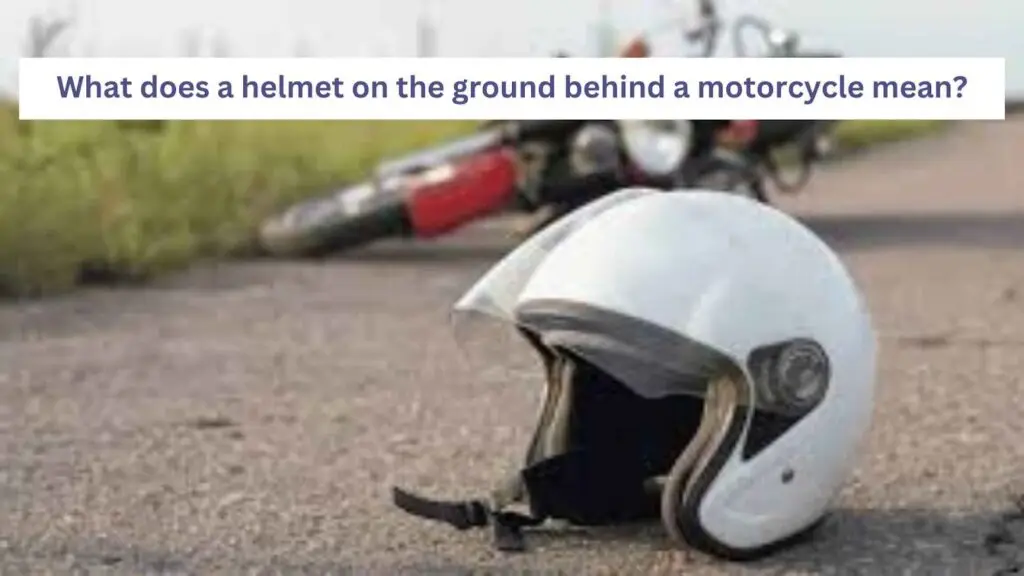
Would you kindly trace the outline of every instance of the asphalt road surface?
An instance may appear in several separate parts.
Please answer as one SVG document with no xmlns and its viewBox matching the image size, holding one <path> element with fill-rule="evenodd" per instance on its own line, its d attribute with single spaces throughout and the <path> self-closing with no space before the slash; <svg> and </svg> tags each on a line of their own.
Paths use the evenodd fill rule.
<svg viewBox="0 0 1024 576">
<path fill-rule="evenodd" d="M 447 324 L 447 306 L 510 244 L 499 225 L 486 226 L 433 246 L 385 246 L 349 259 L 322 263 L 249 263 L 197 270 L 146 289 L 96 290 L 62 299 L 0 306 L 0 573 L 379 573 L 560 572 L 569 574 L 720 573 L 992 574 L 1024 565 L 1024 355 L 1024 181 L 1016 176 L 1024 150 L 1024 120 L 1001 123 L 965 124 L 946 137 L 871 154 L 821 173 L 807 195 L 783 205 L 801 215 L 842 252 L 867 294 L 882 338 L 877 417 L 856 472 L 816 540 L 760 563 L 736 567 L 671 549 L 657 527 L 548 531 L 531 536 L 532 552 L 508 558 L 490 550 L 487 531 L 463 533 L 407 516 L 389 504 L 389 486 L 398 483 L 441 496 L 478 495 L 519 460 L 532 424 L 539 384 L 478 375 L 460 356 Z"/>
</svg>

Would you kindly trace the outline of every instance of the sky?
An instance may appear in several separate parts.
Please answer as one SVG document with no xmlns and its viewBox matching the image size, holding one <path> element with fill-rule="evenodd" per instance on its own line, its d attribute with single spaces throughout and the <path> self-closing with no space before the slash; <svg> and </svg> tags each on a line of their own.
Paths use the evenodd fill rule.
<svg viewBox="0 0 1024 576">
<path fill-rule="evenodd" d="M 66 56 L 182 56 L 189 36 L 199 34 L 211 41 L 218 36 L 232 56 L 277 57 L 301 54 L 318 57 L 415 55 L 416 17 L 425 13 L 437 26 L 440 56 L 510 56 L 545 55 L 561 48 L 580 55 L 593 55 L 593 26 L 600 14 L 602 0 L 382 0 L 369 2 L 310 0 L 178 0 L 162 3 L 136 0 L 11 0 L 0 3 L 0 89 L 15 90 L 17 79 L 17 59 L 26 44 L 28 20 L 34 16 L 73 16 L 75 24 L 59 47 Z M 805 47 L 837 49 L 851 56 L 1001 56 L 1007 58 L 1007 92 L 1024 95 L 1024 4 L 1021 0 L 857 0 L 853 2 L 820 0 L 718 0 L 721 14 L 727 21 L 749 12 L 802 33 Z M 667 19 L 695 14 L 695 0 L 603 0 L 623 39 Z M 678 35 L 666 31 L 653 36 L 657 53 L 679 56 L 684 48 Z"/>
</svg>

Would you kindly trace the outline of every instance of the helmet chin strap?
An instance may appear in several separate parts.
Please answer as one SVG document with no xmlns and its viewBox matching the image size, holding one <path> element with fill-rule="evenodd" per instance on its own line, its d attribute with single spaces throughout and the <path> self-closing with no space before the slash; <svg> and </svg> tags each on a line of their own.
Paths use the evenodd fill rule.
<svg viewBox="0 0 1024 576">
<path fill-rule="evenodd" d="M 736 409 L 742 396 L 741 381 L 729 375 L 724 375 L 711 381 L 705 399 L 700 425 L 693 439 L 673 465 L 665 479 L 661 500 L 661 516 L 663 525 L 674 543 L 681 547 L 689 547 L 679 521 L 680 509 L 684 502 L 690 500 L 692 488 L 712 457 L 717 453 L 725 439 L 733 421 L 739 413 Z"/>
<path fill-rule="evenodd" d="M 727 438 L 732 423 L 742 412 L 737 409 L 745 397 L 742 379 L 731 376 L 722 376 L 710 382 L 703 404 L 701 420 L 694 436 L 671 467 L 663 483 L 644 481 L 631 459 L 605 459 L 592 452 L 567 450 L 568 429 L 573 418 L 571 399 L 577 367 L 570 358 L 555 358 L 549 365 L 549 394 L 540 418 L 541 425 L 528 450 L 527 467 L 497 488 L 489 500 L 440 501 L 426 498 L 395 487 L 392 492 L 393 503 L 408 513 L 447 524 L 459 530 L 488 527 L 493 530 L 493 544 L 499 551 L 512 552 L 525 550 L 522 528 L 539 525 L 549 518 L 564 518 L 578 524 L 591 525 L 622 521 L 638 514 L 645 517 L 648 504 L 653 517 L 660 516 L 674 543 L 686 546 L 680 511 L 685 506 L 699 503 L 701 494 L 692 494 L 694 485 Z M 525 515 L 508 509 L 513 504 L 526 505 L 531 511 Z M 596 478 L 605 485 L 598 491 L 591 491 Z"/>
<path fill-rule="evenodd" d="M 526 549 L 522 528 L 539 525 L 547 518 L 509 511 L 508 507 L 517 503 L 529 503 L 522 476 L 518 474 L 506 479 L 494 490 L 489 501 L 480 500 L 446 501 L 429 499 L 397 487 L 392 487 L 392 500 L 397 507 L 412 515 L 445 523 L 461 531 L 475 528 L 492 527 L 494 548 L 504 552 L 520 552 Z M 526 460 L 530 463 L 565 450 L 571 406 L 569 400 L 575 366 L 564 357 L 546 357 L 547 385 L 546 395 L 536 432 L 528 448 Z M 552 425 L 556 421 L 563 425 Z"/>
<path fill-rule="evenodd" d="M 461 531 L 473 528 L 481 528 L 491 525 L 495 549 L 504 552 L 520 552 L 526 550 L 521 528 L 540 525 L 545 519 L 503 510 L 496 506 L 480 500 L 452 501 L 433 500 L 412 493 L 397 487 L 392 487 L 392 502 L 399 508 L 412 515 L 445 523 Z"/>
</svg>

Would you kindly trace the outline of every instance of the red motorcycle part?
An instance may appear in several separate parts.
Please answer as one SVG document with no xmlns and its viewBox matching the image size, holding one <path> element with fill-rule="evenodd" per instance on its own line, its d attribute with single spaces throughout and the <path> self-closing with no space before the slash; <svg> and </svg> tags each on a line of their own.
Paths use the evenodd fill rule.
<svg viewBox="0 0 1024 576">
<path fill-rule="evenodd" d="M 756 120 L 734 120 L 717 134 L 718 143 L 725 147 L 735 149 L 740 149 L 744 148 L 756 139 L 759 131 L 759 122 Z"/>
<path fill-rule="evenodd" d="M 514 149 L 509 148 L 484 152 L 459 162 L 453 166 L 454 173 L 450 177 L 438 182 L 429 182 L 419 185 L 410 193 L 405 202 L 413 234 L 418 237 L 427 238 L 441 235 L 504 207 L 516 191 L 517 174 Z"/>
</svg>

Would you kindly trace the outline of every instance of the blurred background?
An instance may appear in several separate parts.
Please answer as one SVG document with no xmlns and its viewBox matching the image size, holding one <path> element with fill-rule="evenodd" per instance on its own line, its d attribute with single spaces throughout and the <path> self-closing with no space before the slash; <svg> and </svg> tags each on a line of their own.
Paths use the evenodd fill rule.
<svg viewBox="0 0 1024 576">
<path fill-rule="evenodd" d="M 398 0 L 359 6 L 343 3 L 263 0 L 240 13 L 237 3 L 185 0 L 171 4 L 147 4 L 116 0 L 36 0 L 5 5 L 0 11 L 0 89 L 8 94 L 0 119 L 0 164 L 4 206 L 0 206 L 0 292 L 30 294 L 64 290 L 89 277 L 142 278 L 201 258 L 244 252 L 255 224 L 272 212 L 331 186 L 360 178 L 381 159 L 471 131 L 473 123 L 288 122 L 105 122 L 18 123 L 14 100 L 18 56 L 367 56 L 550 55 L 561 50 L 573 55 L 612 55 L 642 32 L 656 55 L 690 54 L 680 22 L 696 21 L 697 5 L 659 0 L 568 0 L 554 11 L 546 0 L 494 3 L 463 0 Z M 963 3 L 955 0 L 862 1 L 855 4 L 786 0 L 762 3 L 725 0 L 716 7 L 725 22 L 750 13 L 801 34 L 803 47 L 841 51 L 848 56 L 1008 56 L 1008 91 L 1024 91 L 1019 24 L 1024 18 L 1024 6 L 1002 0 Z M 856 145 L 917 135 L 937 127 L 938 123 L 874 123 L 845 123 L 846 139 Z M 729 40 L 720 42 L 718 54 L 729 55 L 733 49 Z"/>
<path fill-rule="evenodd" d="M 260 0 L 241 14 L 237 3 L 188 0 L 157 5 L 126 0 L 31 0 L 7 4 L 0 11 L 0 53 L 3 57 L 2 82 L 10 88 L 16 81 L 16 56 L 24 51 L 31 18 L 68 19 L 74 26 L 52 46 L 53 55 L 82 56 L 143 56 L 220 55 L 264 57 L 301 56 L 544 56 L 561 49 L 577 55 L 609 55 L 628 37 L 666 20 L 695 15 L 695 4 L 670 0 L 564 0 L 555 11 L 547 0 L 523 0 L 516 2 L 475 2 L 471 0 L 391 0 L 374 4 L 325 3 L 318 0 Z M 1024 93 L 1024 41 L 1018 31 L 1024 23 L 1024 5 L 1006 0 L 901 0 L 864 0 L 854 3 L 819 2 L 812 0 L 724 0 L 717 5 L 724 19 L 751 12 L 801 31 L 809 45 L 828 44 L 851 56 L 991 56 L 1008 58 L 1008 91 Z M 680 35 L 666 32 L 653 38 L 656 52 L 670 54 L 682 50 Z"/>
<path fill-rule="evenodd" d="M 655 55 L 693 55 L 682 31 L 697 22 L 697 4 L 663 0 L 570 0 L 555 11 L 543 0 L 496 4 L 456 0 L 398 0 L 358 7 L 341 3 L 265 0 L 239 14 L 237 3 L 188 1 L 153 5 L 116 0 L 50 0 L 10 3 L 0 10 L 0 93 L 8 94 L 0 129 L 12 132 L 0 139 L 0 160 L 6 163 L 6 203 L 17 208 L 0 212 L 0 289 L 13 293 L 56 292 L 79 282 L 84 268 L 102 270 L 99 276 L 140 277 L 179 266 L 196 258 L 242 251 L 255 223 L 271 212 L 335 184 L 359 179 L 381 159 L 471 131 L 473 123 L 427 122 L 340 122 L 16 123 L 15 99 L 19 55 L 84 57 L 125 56 L 487 56 L 613 55 L 642 33 Z M 792 0 L 755 4 L 738 0 L 722 0 L 715 8 L 726 23 L 749 13 L 799 33 L 802 47 L 839 51 L 848 56 L 1007 56 L 1009 96 L 1024 92 L 1024 71 L 1020 67 L 1024 44 L 1017 32 L 1024 19 L 1024 6 L 1000 0 L 967 4 L 953 0 L 892 2 L 871 0 L 848 5 Z M 939 123 L 846 123 L 846 138 L 857 145 L 918 135 Z M 729 56 L 735 52 L 727 33 L 715 54 Z"/>
</svg>

